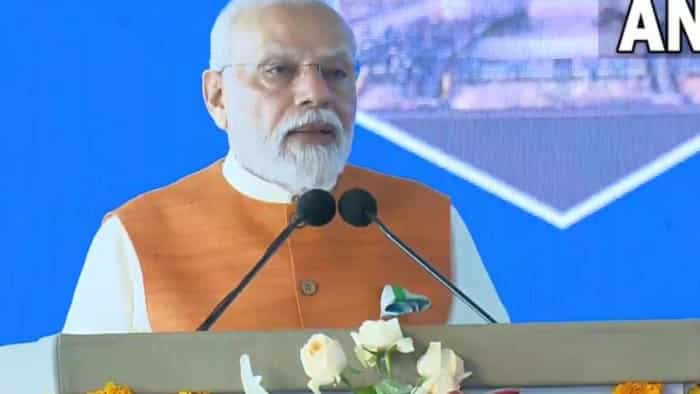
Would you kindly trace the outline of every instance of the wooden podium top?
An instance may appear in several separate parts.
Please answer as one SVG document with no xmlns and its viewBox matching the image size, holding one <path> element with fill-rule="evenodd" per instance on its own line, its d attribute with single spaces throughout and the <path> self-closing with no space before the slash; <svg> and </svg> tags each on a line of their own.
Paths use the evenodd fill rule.
<svg viewBox="0 0 700 394">
<path fill-rule="evenodd" d="M 439 341 L 465 359 L 465 368 L 474 374 L 463 383 L 467 387 L 508 387 L 605 385 L 638 380 L 681 383 L 700 381 L 700 320 L 615 323 L 442 326 L 438 327 L 403 327 L 404 334 L 414 339 L 416 350 L 412 355 L 396 356 L 396 370 L 398 378 L 413 381 L 416 376 L 415 363 L 430 341 Z M 93 335 L 86 336 L 60 335 L 57 347 L 57 362 L 60 393 L 75 394 L 102 387 L 106 381 L 115 380 L 129 385 L 138 393 L 176 393 L 181 389 L 206 390 L 218 393 L 242 392 L 239 368 L 239 355 L 246 353 L 250 355 L 255 374 L 263 376 L 263 385 L 270 391 L 306 391 L 307 378 L 304 373 L 299 358 L 299 350 L 313 333 L 323 332 L 341 342 L 351 365 L 359 366 L 353 355 L 353 343 L 348 330 L 315 330 L 311 331 Z M 374 383 L 357 376 L 357 384 Z"/>
</svg>

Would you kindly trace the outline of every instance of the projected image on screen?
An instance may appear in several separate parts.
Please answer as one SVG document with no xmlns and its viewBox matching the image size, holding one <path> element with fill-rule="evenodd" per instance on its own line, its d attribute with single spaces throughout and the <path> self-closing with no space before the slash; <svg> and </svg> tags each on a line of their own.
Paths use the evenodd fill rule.
<svg viewBox="0 0 700 394">
<path fill-rule="evenodd" d="M 358 78 L 359 123 L 402 147 L 561 228 L 567 228 L 659 174 L 700 150 L 700 58 L 696 56 L 618 56 L 601 50 L 612 32 L 622 31 L 629 0 L 340 0 L 338 4 L 357 35 L 361 68 Z"/>
<path fill-rule="evenodd" d="M 600 27 L 623 23 L 627 1 L 607 0 L 599 5 L 598 1 L 584 0 L 551 1 L 547 0 L 341 0 L 339 6 L 351 23 L 358 37 L 361 71 L 358 83 L 360 109 L 373 113 L 412 110 L 470 112 L 474 111 L 615 109 L 644 111 L 648 108 L 687 109 L 700 104 L 700 60 L 696 57 L 681 57 L 673 59 L 599 57 L 598 34 Z"/>
</svg>

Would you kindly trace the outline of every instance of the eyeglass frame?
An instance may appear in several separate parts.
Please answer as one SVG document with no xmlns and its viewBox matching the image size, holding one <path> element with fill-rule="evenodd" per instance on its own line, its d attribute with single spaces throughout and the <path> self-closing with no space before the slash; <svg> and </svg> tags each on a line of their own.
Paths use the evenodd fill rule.
<svg viewBox="0 0 700 394">
<path fill-rule="evenodd" d="M 320 73 L 326 83 L 330 85 L 333 85 L 325 75 L 323 68 L 325 65 L 318 63 L 294 63 L 294 66 L 298 69 L 294 74 L 293 78 L 288 83 L 290 84 L 297 80 L 302 73 L 304 68 L 313 67 Z M 226 69 L 236 67 L 249 67 L 254 66 L 256 70 L 259 74 L 262 74 L 261 68 L 265 66 L 265 63 L 233 63 L 229 64 L 222 65 L 216 72 L 223 73 Z M 355 61 L 353 69 L 348 77 L 348 79 L 354 80 L 352 85 L 354 88 L 354 83 L 360 71 L 360 65 L 358 61 Z M 265 79 L 262 76 L 261 79 Z"/>
</svg>

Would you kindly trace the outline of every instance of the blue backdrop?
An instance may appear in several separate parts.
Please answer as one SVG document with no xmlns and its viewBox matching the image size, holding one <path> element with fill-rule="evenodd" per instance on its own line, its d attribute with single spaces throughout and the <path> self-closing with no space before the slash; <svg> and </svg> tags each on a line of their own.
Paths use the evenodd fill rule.
<svg viewBox="0 0 700 394">
<path fill-rule="evenodd" d="M 223 156 L 227 145 L 223 134 L 213 126 L 202 103 L 200 76 L 208 61 L 209 29 L 223 2 L 124 1 L 118 2 L 41 1 L 5 2 L 0 17 L 0 78 L 3 131 L 0 135 L 0 166 L 3 170 L 0 230 L 2 247 L 0 314 L 5 319 L 0 328 L 0 344 L 23 342 L 60 331 L 89 244 L 104 214 L 135 195 L 173 181 Z M 421 181 L 451 195 L 469 228 L 513 322 L 644 319 L 700 317 L 700 304 L 697 300 L 697 279 L 700 272 L 700 208 L 700 157 L 695 155 L 566 229 L 559 228 L 363 127 L 358 129 L 351 162 Z M 645 140 L 645 130 L 632 130 L 633 136 Z"/>
</svg>

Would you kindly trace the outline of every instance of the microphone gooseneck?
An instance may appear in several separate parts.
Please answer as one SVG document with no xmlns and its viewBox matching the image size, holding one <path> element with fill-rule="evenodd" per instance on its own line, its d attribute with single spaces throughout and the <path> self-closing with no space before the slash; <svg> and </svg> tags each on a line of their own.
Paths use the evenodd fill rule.
<svg viewBox="0 0 700 394">
<path fill-rule="evenodd" d="M 397 237 L 378 217 L 378 208 L 376 200 L 370 193 L 362 189 L 352 189 L 345 192 L 341 197 L 338 204 L 339 215 L 349 224 L 356 227 L 365 227 L 372 223 L 376 223 L 384 235 L 446 288 L 475 312 L 486 321 L 490 323 L 498 323 L 495 319 L 477 304 L 441 273 Z"/>
<path fill-rule="evenodd" d="M 207 331 L 218 320 L 228 307 L 242 292 L 269 260 L 279 248 L 297 228 L 304 225 L 317 226 L 322 226 L 330 222 L 336 214 L 336 205 L 335 200 L 329 192 L 318 189 L 314 189 L 303 194 L 297 202 L 297 207 L 296 212 L 289 224 L 270 245 L 261 258 L 234 289 L 228 294 L 222 300 L 212 311 L 197 329 L 197 331 Z"/>
</svg>

